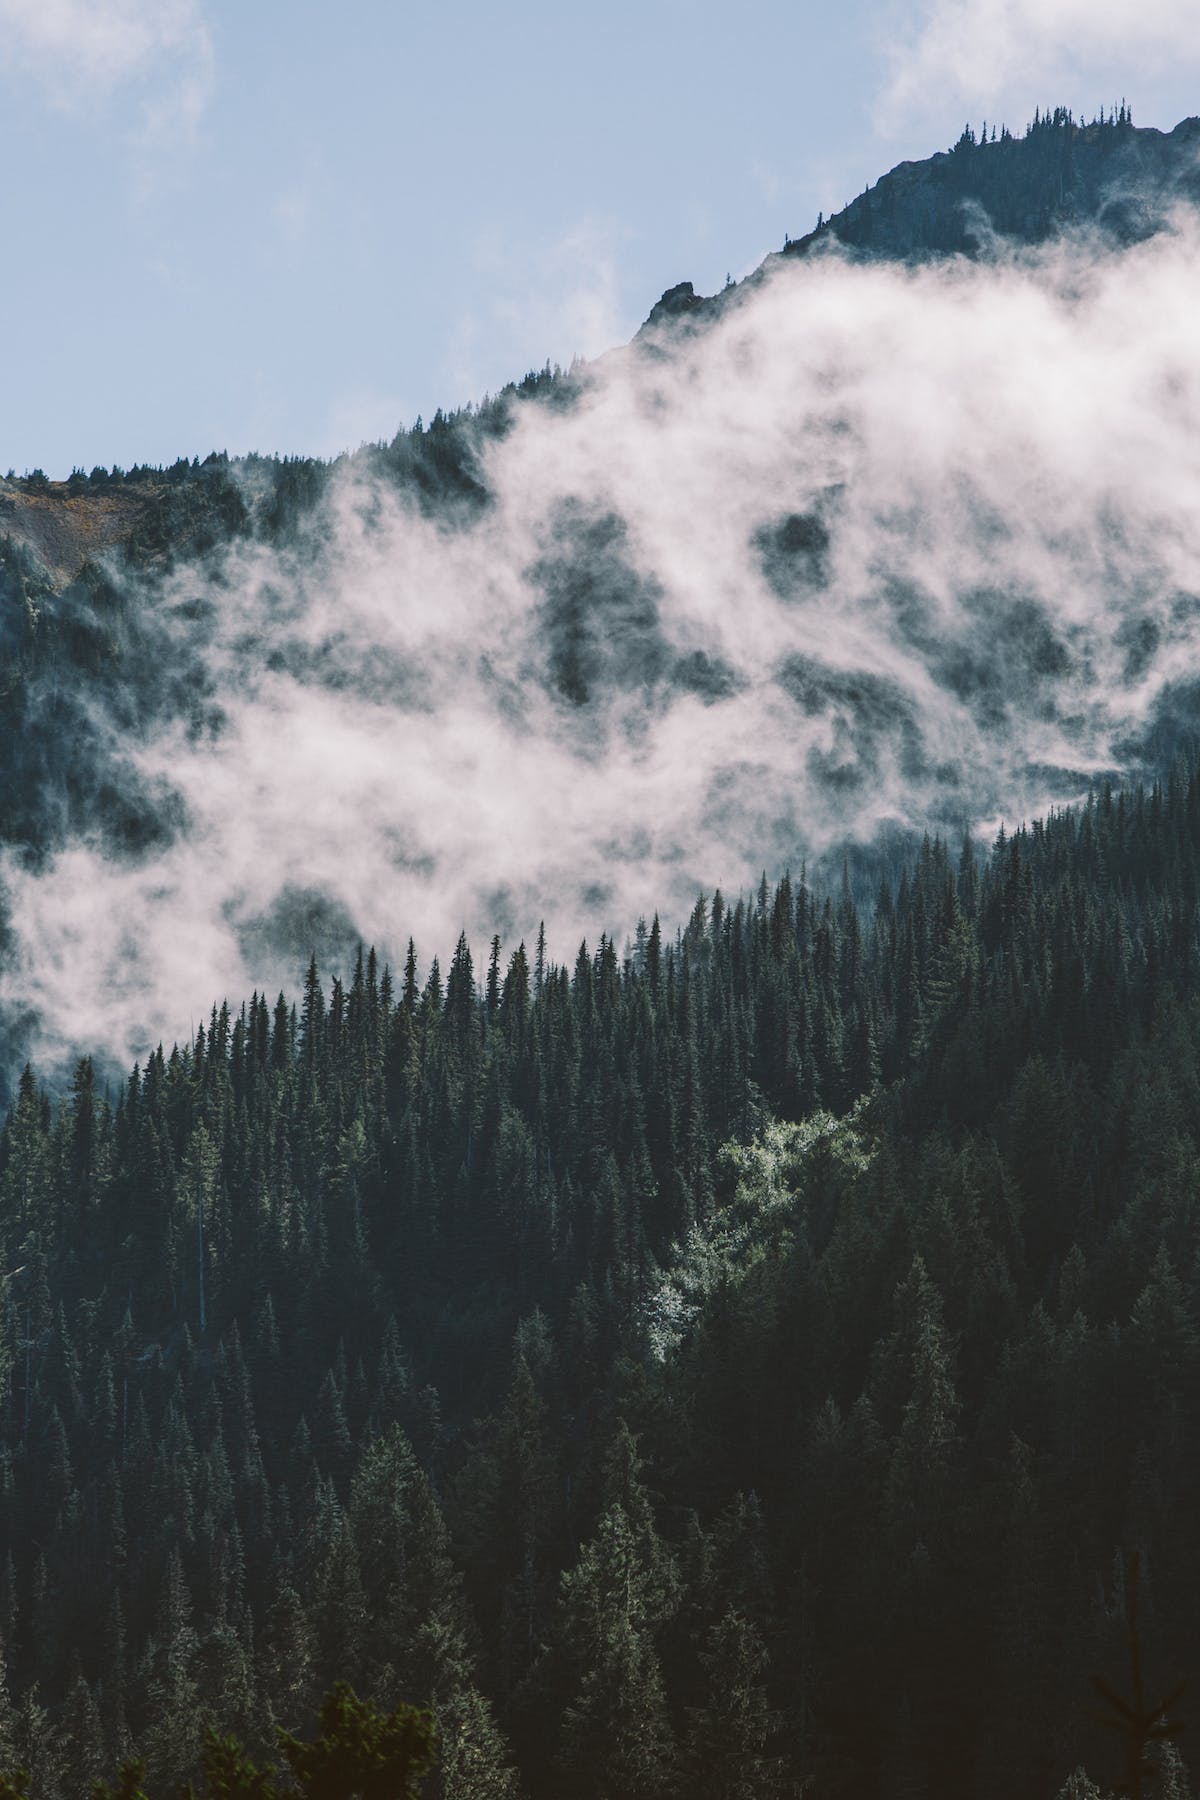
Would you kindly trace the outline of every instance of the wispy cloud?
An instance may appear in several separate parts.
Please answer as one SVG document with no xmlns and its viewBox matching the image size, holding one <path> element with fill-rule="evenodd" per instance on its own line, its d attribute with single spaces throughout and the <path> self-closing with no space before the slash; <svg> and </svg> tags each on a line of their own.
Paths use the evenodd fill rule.
<svg viewBox="0 0 1200 1800">
<path fill-rule="evenodd" d="M 309 233 L 313 210 L 311 189 L 306 182 L 292 183 L 279 193 L 272 205 L 271 213 L 280 241 L 292 246 L 302 243 Z"/>
<path fill-rule="evenodd" d="M 861 267 L 835 257 L 779 261 L 706 332 L 601 358 L 572 408 L 527 405 L 485 460 L 491 503 L 451 529 L 348 463 L 314 539 L 293 553 L 239 543 L 217 572 L 180 568 L 161 597 L 129 597 L 157 623 L 176 682 L 186 654 L 223 718 L 211 731 L 178 719 L 137 740 L 124 720 L 110 724 L 113 770 L 135 766 L 145 789 L 179 796 L 162 839 L 125 861 L 98 837 L 75 835 L 35 866 L 2 856 L 13 952 L 0 978 L 0 1004 L 38 1016 L 31 1042 L 46 1063 L 78 1044 L 130 1056 L 220 998 L 293 981 L 311 946 L 371 939 L 395 959 L 412 931 L 427 958 L 458 935 L 531 937 L 544 916 L 558 957 L 607 928 L 621 938 L 643 912 L 685 919 L 698 890 L 751 888 L 759 875 L 887 829 L 989 827 L 1082 794 L 1096 775 L 1137 764 L 1137 744 L 1179 706 L 1195 708 L 1200 652 L 1200 342 L 1194 327 L 1200 233 L 1193 219 L 1122 254 L 1097 254 L 1086 238 L 993 262 Z"/>
<path fill-rule="evenodd" d="M 0 59 L 12 69 L 38 80 L 54 104 L 70 109 L 84 109 L 107 101 L 119 92 L 136 91 L 143 136 L 157 140 L 169 134 L 186 135 L 195 128 L 208 103 L 213 83 L 214 53 L 210 27 L 198 0 L 0 0 Z"/>
<path fill-rule="evenodd" d="M 517 243 L 498 226 L 484 233 L 476 245 L 473 259 L 478 275 L 472 305 L 458 320 L 452 353 L 452 381 L 457 392 L 474 395 L 495 384 L 495 369 L 511 372 L 540 366 L 547 360 L 568 364 L 573 356 L 592 357 L 627 336 L 637 321 L 629 319 L 620 294 L 619 251 L 626 230 L 615 221 L 583 216 L 551 240 Z"/>
<path fill-rule="evenodd" d="M 317 448 L 321 453 L 331 456 L 358 449 L 362 445 L 390 441 L 405 422 L 413 417 L 414 411 L 403 394 L 374 386 L 350 387 L 336 394 L 331 401 L 323 427 L 319 432 Z"/>
<path fill-rule="evenodd" d="M 888 72 L 880 115 L 884 129 L 897 128 L 914 117 L 957 105 L 977 116 L 999 117 L 1006 106 L 1016 107 L 1009 124 L 1024 123 L 1024 111 L 1044 102 L 1117 100 L 1142 75 L 1169 62 L 1200 68 L 1200 44 L 1192 0 L 925 0 L 904 17 L 896 7 L 880 16 Z"/>
</svg>

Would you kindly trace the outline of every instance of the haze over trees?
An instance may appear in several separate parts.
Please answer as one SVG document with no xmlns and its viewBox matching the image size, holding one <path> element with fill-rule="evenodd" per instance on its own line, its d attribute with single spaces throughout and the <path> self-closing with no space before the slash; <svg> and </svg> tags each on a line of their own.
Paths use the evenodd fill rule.
<svg viewBox="0 0 1200 1800">
<path fill-rule="evenodd" d="M 0 490 L 0 619 L 6 670 L 0 689 L 0 870 L 6 938 L 0 1000 L 6 1082 L 34 1054 L 45 1072 L 85 1043 L 115 1069 L 180 1034 L 212 996 L 285 986 L 313 948 L 343 965 L 359 937 L 398 959 L 406 937 L 529 936 L 545 916 L 557 941 L 626 928 L 642 909 L 682 918 L 700 886 L 741 886 L 812 857 L 869 841 L 880 817 L 956 837 L 967 820 L 1032 817 L 1105 775 L 1161 772 L 1190 733 L 1195 695 L 1177 672 L 1200 650 L 1200 625 L 1185 599 L 1200 583 L 1187 494 L 1196 441 L 1190 319 L 1195 130 L 1139 131 L 1123 111 L 1083 126 L 1058 109 L 1021 138 L 968 133 L 955 151 L 892 171 L 867 195 L 879 228 L 869 247 L 851 243 L 854 207 L 808 246 L 705 302 L 680 283 L 632 346 L 562 376 L 548 369 L 476 408 L 406 430 L 333 463 L 224 454 L 49 483 L 16 478 Z M 953 221 L 968 255 L 947 256 L 920 237 Z M 869 898 L 881 867 L 851 857 L 856 898 Z M 129 983 L 126 926 L 139 943 L 140 981 Z M 1170 408 L 1145 409 L 1147 385 L 1175 396 Z M 1013 225 L 1008 237 L 982 229 L 989 209 Z M 1071 407 L 1025 405 L 1051 386 Z M 1155 322 L 1148 335 L 1113 326 L 1128 316 Z"/>
<path fill-rule="evenodd" d="M 273 1792 L 244 1762 L 284 1762 L 304 1792 L 327 1792 L 322 1741 L 412 1755 L 408 1775 L 433 1800 L 1088 1799 L 1125 1780 L 1121 1745 L 1094 1720 L 1091 1675 L 1125 1693 L 1134 1580 L 1145 1691 L 1195 1690 L 1200 1569 L 1200 778 L 1191 690 L 1128 751 L 1145 781 L 1095 780 L 1087 797 L 982 843 L 965 833 L 892 838 L 817 874 L 774 864 L 748 894 L 703 893 L 676 929 L 652 913 L 568 951 L 542 933 L 335 954 L 347 920 L 302 894 L 276 932 L 304 942 L 295 991 L 227 995 L 183 1041 L 114 1074 L 107 1018 L 74 1025 L 66 1071 L 15 1066 L 0 1144 L 0 1770 L 28 1770 L 31 1800 L 75 1800 L 136 1758 L 122 1794 Z M 0 488 L 0 841 L 8 870 L 35 876 L 77 840 L 136 870 L 192 828 L 186 808 L 130 750 L 153 726 L 182 746 L 218 740 L 227 693 L 202 647 L 242 550 L 305 558 L 340 474 L 320 461 L 215 456 L 169 468 L 13 477 Z M 1169 136 L 1135 131 L 1126 107 L 1085 127 L 1060 108 L 1019 137 L 970 129 L 948 156 L 901 168 L 787 254 L 923 257 L 976 247 L 964 198 L 1029 244 L 1082 217 L 1117 244 L 1137 240 L 1194 181 L 1196 120 Z M 578 505 L 532 567 L 555 717 L 583 718 L 603 684 L 631 692 L 647 660 L 697 708 L 735 691 L 735 673 L 701 654 L 672 664 L 622 519 Z M 545 370 L 499 397 L 351 458 L 370 498 L 393 492 L 448 540 L 493 507 L 485 460 L 527 406 L 571 410 L 581 376 Z M 777 673 L 796 720 L 827 719 L 826 790 L 848 797 L 885 765 L 952 790 L 887 679 L 794 654 Z M 1076 680 L 1075 645 L 1028 601 L 1000 590 L 974 599 L 999 625 L 1000 673 L 964 655 L 945 679 L 999 718 L 1016 688 Z M 781 606 L 824 605 L 832 532 L 812 509 L 754 527 L 750 551 Z M 683 284 L 660 302 L 644 350 L 706 327 L 742 290 L 703 302 Z M 1187 1800 L 1189 1739 L 1154 1741 L 1139 1774 L 1145 1800 Z M 1182 593 L 1165 624 L 1118 638 L 1131 684 L 1191 614 Z M 335 633 L 304 649 L 330 691 L 346 686 Z M 278 674 L 285 648 L 260 644 L 244 613 L 246 667 Z M 1140 206 L 1110 207 L 1112 178 L 1141 169 Z M 139 980 L 145 946 L 128 922 L 128 969 Z M 918 634 L 927 628 L 909 592 L 892 598 Z M 4 1049 L 31 1023 L 10 1005 Z"/>
<path fill-rule="evenodd" d="M 1122 1674 L 1124 1553 L 1140 1551 L 1147 1659 L 1172 1675 L 1194 1668 L 1197 1086 L 1200 779 L 1183 773 L 1148 793 L 1108 793 L 976 853 L 930 842 L 870 913 L 787 878 L 748 901 L 702 900 L 677 938 L 640 926 L 627 956 L 606 939 L 558 966 L 537 946 L 386 972 L 366 953 L 344 981 L 311 965 L 297 1006 L 253 996 L 104 1096 L 86 1058 L 57 1108 L 26 1072 L 4 1135 L 0 1195 L 4 1257 L 4 1756 L 34 1768 L 36 1792 L 68 1795 L 135 1747 L 161 1791 L 194 1770 L 208 1719 L 265 1753 L 272 1724 L 295 1730 L 339 1676 L 386 1708 L 405 1698 L 433 1706 L 444 1750 L 431 1793 L 647 1794 L 895 1793 L 1053 1794 L 1081 1760 L 1102 1773 L 1111 1760 L 1084 1713 L 1090 1670 Z"/>
</svg>

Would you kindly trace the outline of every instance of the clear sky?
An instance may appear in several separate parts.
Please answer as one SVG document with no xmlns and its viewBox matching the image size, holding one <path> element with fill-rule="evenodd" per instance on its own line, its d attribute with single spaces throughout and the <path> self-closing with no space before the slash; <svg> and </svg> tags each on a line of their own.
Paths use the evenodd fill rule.
<svg viewBox="0 0 1200 1800">
<path fill-rule="evenodd" d="M 747 0 L 738 5 L 622 0 L 585 8 L 558 0 L 451 0 L 439 6 L 342 0 L 0 0 L 0 152 L 3 158 L 3 402 L 0 406 L 0 471 L 168 461 L 216 448 L 330 454 L 481 394 L 539 363 L 593 353 L 630 335 L 663 289 L 685 278 L 709 292 L 844 202 L 895 162 L 946 147 L 968 117 L 1023 125 L 1035 105 L 1065 103 L 1087 113 L 1127 95 L 1137 123 L 1167 126 L 1200 109 L 1200 41 L 1193 0 Z"/>
</svg>

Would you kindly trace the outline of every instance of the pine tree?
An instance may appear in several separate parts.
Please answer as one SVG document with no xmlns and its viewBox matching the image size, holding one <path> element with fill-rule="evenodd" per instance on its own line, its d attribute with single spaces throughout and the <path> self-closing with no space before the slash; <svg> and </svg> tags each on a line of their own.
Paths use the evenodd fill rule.
<svg viewBox="0 0 1200 1800">
<path fill-rule="evenodd" d="M 652 1556 L 648 1567 L 639 1553 L 638 1532 L 619 1500 L 602 1515 L 596 1536 L 584 1547 L 576 1568 L 563 1574 L 561 1636 L 574 1672 L 571 1698 L 562 1717 L 560 1764 L 574 1791 L 601 1800 L 657 1795 L 670 1776 L 675 1751 L 653 1628 L 662 1607 L 662 1581 Z"/>
<path fill-rule="evenodd" d="M 149 1723 L 139 1745 L 155 1784 L 175 1787 L 187 1779 L 197 1766 L 203 1734 L 203 1718 L 194 1667 L 197 1638 L 192 1621 L 192 1605 L 179 1549 L 171 1550 L 154 1625 L 154 1631 L 138 1673 Z"/>
<path fill-rule="evenodd" d="M 279 1583 L 257 1637 L 258 1662 L 262 1684 L 274 1725 L 291 1732 L 299 1731 L 307 1715 L 312 1694 L 313 1644 L 307 1615 L 295 1589 L 285 1580 Z"/>
<path fill-rule="evenodd" d="M 707 1679 L 706 1706 L 692 1711 L 687 1755 L 689 1792 L 706 1800 L 766 1800 L 780 1791 L 780 1761 L 767 1750 L 777 1722 L 770 1704 L 767 1683 L 768 1656 L 759 1633 L 744 1616 L 730 1608 L 708 1632 L 700 1657 Z"/>
</svg>

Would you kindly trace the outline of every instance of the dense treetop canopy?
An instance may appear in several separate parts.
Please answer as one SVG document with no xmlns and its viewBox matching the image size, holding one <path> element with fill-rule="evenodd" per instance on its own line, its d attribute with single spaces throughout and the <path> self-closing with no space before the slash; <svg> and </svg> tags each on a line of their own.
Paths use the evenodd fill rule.
<svg viewBox="0 0 1200 1800">
<path fill-rule="evenodd" d="M 1200 778 L 1182 773 L 1148 792 L 1109 792 L 977 851 L 930 842 L 867 910 L 789 878 L 745 901 L 703 898 L 675 938 L 641 924 L 626 956 L 607 938 L 558 967 L 539 944 L 387 972 L 366 952 L 343 978 L 311 966 L 298 998 L 217 1007 L 189 1044 L 156 1054 L 107 1095 L 85 1057 L 57 1108 L 25 1073 L 0 1150 L 3 1316 L 3 1753 L 33 1769 L 36 1793 L 67 1796 L 135 1747 L 160 1792 L 196 1768 L 207 1721 L 262 1750 L 273 1724 L 298 1728 L 332 1680 L 346 1676 L 379 1705 L 430 1704 L 443 1748 L 431 1793 L 653 1795 L 895 1792 L 1053 1795 L 1076 1765 L 1112 1766 L 1084 1711 L 1090 1671 L 1122 1672 L 1125 1553 L 1141 1552 L 1147 1661 L 1173 1675 L 1194 1663 L 1196 1444 Z"/>
</svg>

